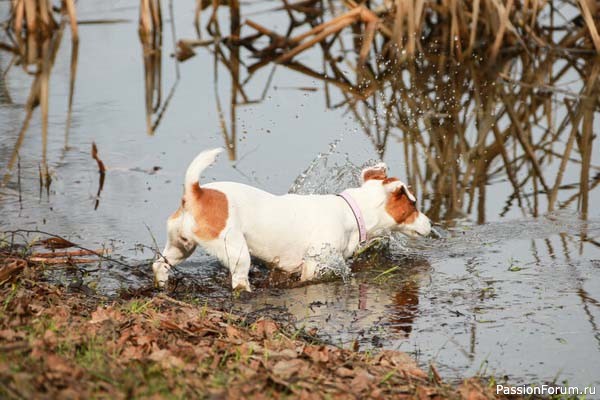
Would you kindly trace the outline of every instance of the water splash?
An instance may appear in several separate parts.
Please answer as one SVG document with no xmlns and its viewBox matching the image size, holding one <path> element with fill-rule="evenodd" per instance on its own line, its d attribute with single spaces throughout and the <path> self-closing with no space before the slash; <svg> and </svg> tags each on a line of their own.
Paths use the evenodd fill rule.
<svg viewBox="0 0 600 400">
<path fill-rule="evenodd" d="M 352 275 L 352 272 L 349 264 L 338 250 L 333 248 L 328 244 L 324 244 L 321 248 L 310 251 L 305 255 L 305 259 L 309 259 L 312 261 L 316 262 L 316 275 L 318 279 L 331 278 L 331 277 L 340 278 L 345 282 L 348 282 Z"/>
<path fill-rule="evenodd" d="M 342 139 L 340 138 L 330 144 L 328 152 L 319 153 L 308 166 L 295 180 L 289 190 L 289 193 L 306 195 L 311 194 L 327 194 L 338 193 L 348 188 L 360 186 L 360 174 L 362 169 L 368 166 L 373 165 L 380 161 L 374 160 L 370 160 L 360 166 L 350 161 L 347 153 L 342 154 L 336 150 Z"/>
</svg>

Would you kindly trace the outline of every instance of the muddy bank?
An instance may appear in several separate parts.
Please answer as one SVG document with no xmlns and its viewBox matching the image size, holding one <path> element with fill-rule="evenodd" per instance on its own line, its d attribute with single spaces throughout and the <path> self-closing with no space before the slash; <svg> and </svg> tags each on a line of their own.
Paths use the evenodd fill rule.
<svg viewBox="0 0 600 400">
<path fill-rule="evenodd" d="M 41 264 L 31 262 L 25 254 L 2 252 L 0 256 L 0 296 L 3 300 L 0 312 L 0 395 L 4 398 L 124 398 L 169 397 L 282 398 L 287 396 L 306 398 L 382 398 L 386 397 L 451 398 L 493 398 L 493 393 L 482 380 L 470 379 L 453 386 L 445 384 L 434 367 L 428 373 L 419 368 L 409 355 L 397 351 L 359 352 L 322 343 L 308 332 L 282 327 L 272 320 L 231 314 L 200 305 L 182 302 L 161 294 L 130 299 L 119 298 L 109 300 L 43 282 Z"/>
</svg>

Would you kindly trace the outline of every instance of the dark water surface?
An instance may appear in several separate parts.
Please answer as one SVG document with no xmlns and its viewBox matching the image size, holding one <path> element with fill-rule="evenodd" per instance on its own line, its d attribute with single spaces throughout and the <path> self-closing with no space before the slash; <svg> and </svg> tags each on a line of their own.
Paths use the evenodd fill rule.
<svg viewBox="0 0 600 400">
<path fill-rule="evenodd" d="M 357 81 L 351 65 L 356 61 L 351 38 L 342 36 L 325 56 L 319 46 L 297 57 L 304 67 L 267 65 L 249 77 L 246 67 L 257 61 L 248 51 L 222 45 L 196 49 L 196 56 L 180 64 L 175 63 L 169 15 L 166 9 L 162 53 L 145 52 L 137 33 L 137 1 L 79 1 L 79 20 L 119 19 L 111 24 L 80 24 L 80 44 L 74 53 L 68 30 L 50 46 L 59 46 L 50 70 L 48 127 L 45 139 L 40 107 L 35 108 L 26 130 L 27 98 L 38 77 L 15 64 L 0 81 L 0 164 L 3 182 L 0 188 L 0 224 L 2 230 L 35 229 L 55 233 L 89 247 L 108 246 L 132 268 L 107 261 L 72 271 L 50 270 L 50 278 L 66 283 L 78 281 L 105 295 L 149 286 L 153 239 L 163 246 L 165 219 L 178 207 L 184 172 L 190 160 L 203 149 L 226 145 L 229 153 L 207 172 L 204 180 L 235 180 L 278 193 L 334 193 L 354 183 L 361 165 L 383 157 L 392 174 L 413 184 L 421 207 L 436 223 L 440 238 L 414 239 L 392 238 L 385 251 L 369 251 L 352 265 L 323 259 L 341 277 L 301 287 L 280 283 L 259 265 L 252 270 L 255 293 L 235 299 L 230 295 L 228 272 L 200 250 L 178 269 L 176 295 L 257 315 L 292 314 L 298 327 L 317 328 L 324 339 L 350 347 L 356 339 L 361 349 L 392 348 L 414 353 L 423 366 L 433 361 L 446 378 L 482 373 L 521 382 L 564 381 L 577 385 L 600 384 L 600 216 L 600 154 L 596 137 L 600 131 L 598 100 L 600 65 L 592 60 L 547 52 L 503 58 L 491 69 L 480 58 L 459 62 L 432 55 L 402 67 L 386 61 L 373 64 L 374 75 Z M 290 24 L 286 13 L 270 11 L 269 1 L 242 6 L 243 14 L 280 33 Z M 177 38 L 194 38 L 193 1 L 174 6 Z M 90 153 L 94 141 L 107 170 L 100 192 L 98 168 Z M 223 31 L 229 31 L 227 8 L 218 12 Z M 0 66 L 6 70 L 14 56 L 0 51 Z M 70 120 L 67 113 L 71 88 L 74 92 Z M 6 16 L 8 4 L 1 3 L 0 12 Z M 223 56 L 215 61 L 216 47 Z"/>
</svg>

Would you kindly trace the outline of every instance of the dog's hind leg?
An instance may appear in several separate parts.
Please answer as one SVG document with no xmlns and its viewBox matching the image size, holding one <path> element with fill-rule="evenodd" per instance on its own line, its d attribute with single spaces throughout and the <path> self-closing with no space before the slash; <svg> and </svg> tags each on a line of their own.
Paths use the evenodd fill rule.
<svg viewBox="0 0 600 400">
<path fill-rule="evenodd" d="M 164 249 L 158 259 L 153 263 L 154 281 L 156 287 L 162 287 L 166 284 L 171 267 L 176 265 L 182 262 L 192 254 L 196 247 L 196 243 L 193 238 L 185 235 L 183 227 L 184 215 L 182 211 L 178 210 L 167 220 L 167 241 Z"/>
<path fill-rule="evenodd" d="M 251 263 L 250 256 L 246 241 L 242 232 L 235 228 L 230 228 L 224 230 L 218 238 L 208 241 L 202 241 L 202 246 L 208 252 L 218 258 L 223 265 L 229 268 L 232 279 L 232 289 L 242 289 L 251 292 L 251 289 L 248 276 Z"/>
</svg>

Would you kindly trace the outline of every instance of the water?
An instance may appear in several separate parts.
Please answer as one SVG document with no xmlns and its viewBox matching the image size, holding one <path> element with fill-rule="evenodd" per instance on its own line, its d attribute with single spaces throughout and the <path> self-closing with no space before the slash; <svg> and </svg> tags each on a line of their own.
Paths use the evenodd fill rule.
<svg viewBox="0 0 600 400">
<path fill-rule="evenodd" d="M 250 273 L 255 292 L 236 300 L 230 293 L 228 272 L 200 250 L 177 269 L 172 295 L 246 313 L 293 319 L 297 327 L 316 328 L 323 338 L 345 346 L 398 349 L 413 353 L 424 367 L 433 361 L 444 376 L 451 379 L 478 373 L 508 378 L 513 382 L 567 381 L 576 385 L 600 384 L 597 371 L 600 360 L 600 248 L 600 213 L 593 205 L 600 201 L 600 160 L 596 139 L 581 148 L 587 122 L 598 135 L 598 65 L 591 60 L 558 58 L 542 53 L 536 59 L 516 58 L 499 63 L 500 74 L 475 62 L 438 65 L 427 59 L 380 80 L 379 89 L 362 101 L 349 93 L 328 67 L 328 87 L 317 77 L 278 65 L 270 81 L 271 65 L 257 71 L 250 79 L 232 107 L 232 76 L 222 62 L 215 69 L 212 49 L 197 48 L 195 57 L 176 65 L 167 10 L 160 58 L 162 95 L 149 98 L 159 106 L 148 115 L 144 55 L 137 33 L 137 3 L 133 1 L 95 2 L 78 2 L 79 20 L 120 19 L 116 24 L 81 24 L 70 129 L 65 136 L 73 54 L 68 29 L 64 32 L 50 76 L 47 149 L 44 154 L 40 108 L 35 109 L 20 146 L 17 141 L 27 112 L 25 104 L 34 78 L 15 65 L 0 82 L 0 165 L 6 183 L 0 187 L 0 226 L 4 229 L 35 229 L 59 234 L 90 248 L 109 247 L 122 264 L 109 262 L 70 269 L 49 269 L 48 278 L 74 288 L 110 296 L 123 291 L 149 293 L 151 248 L 165 241 L 164 222 L 180 203 L 183 175 L 189 161 L 202 149 L 226 145 L 228 151 L 201 181 L 235 180 L 278 193 L 334 193 L 356 184 L 361 167 L 383 158 L 392 174 L 413 185 L 421 207 L 435 222 L 440 237 L 425 239 L 391 238 L 348 264 L 325 252 L 321 256 L 336 274 L 309 286 L 288 282 L 288 278 L 257 264 Z M 269 7 L 261 3 L 247 6 L 252 19 L 281 33 L 289 23 L 286 13 L 259 12 Z M 192 2 L 174 5 L 177 38 L 195 38 Z M 322 51 L 317 47 L 298 58 L 319 72 L 323 62 Z M 97 165 L 90 154 L 93 141 L 107 169 L 101 189 Z M 242 49 L 239 81 L 248 78 L 244 66 L 256 62 Z M 44 157 L 52 180 L 48 188 L 39 184 Z M 8 67 L 11 54 L 0 51 L 0 66 Z M 229 27 L 225 8 L 218 14 L 223 27 Z M 573 149 L 560 166 L 570 141 Z M 552 82 L 559 90 L 537 85 Z M 334 56 L 346 54 L 334 45 Z"/>
</svg>

